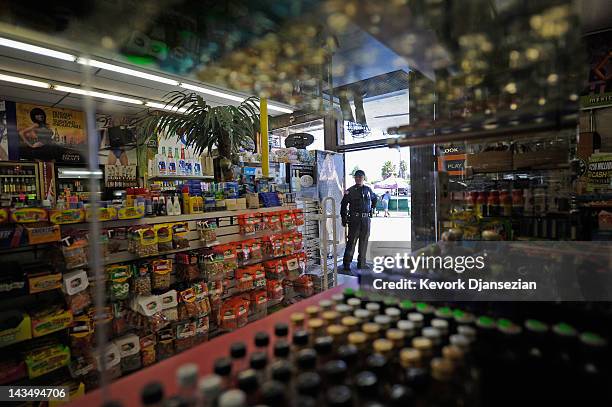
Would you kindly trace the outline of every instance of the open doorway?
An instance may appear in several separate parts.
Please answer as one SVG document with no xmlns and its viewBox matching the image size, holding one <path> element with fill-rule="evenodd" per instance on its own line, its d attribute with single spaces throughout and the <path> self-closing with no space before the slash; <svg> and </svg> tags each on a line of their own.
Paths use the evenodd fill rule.
<svg viewBox="0 0 612 407">
<path fill-rule="evenodd" d="M 370 241 L 409 241 L 411 236 L 410 207 L 410 199 L 411 195 L 409 167 L 409 148 L 391 149 L 382 147 L 358 151 L 345 151 L 345 179 L 347 188 L 353 184 L 353 175 L 355 171 L 361 169 L 366 173 L 366 184 L 378 195 L 378 203 L 371 222 L 370 235 Z M 387 208 L 386 215 L 383 199 L 387 201 Z"/>
</svg>

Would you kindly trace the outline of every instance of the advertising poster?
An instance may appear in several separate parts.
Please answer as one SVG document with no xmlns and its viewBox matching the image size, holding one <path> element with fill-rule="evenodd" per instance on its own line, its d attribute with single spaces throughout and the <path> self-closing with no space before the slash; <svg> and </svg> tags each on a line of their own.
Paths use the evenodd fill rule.
<svg viewBox="0 0 612 407">
<path fill-rule="evenodd" d="M 611 189 L 612 173 L 612 153 L 598 153 L 591 155 L 588 164 L 587 172 L 588 182 L 588 192 L 606 191 Z"/>
<path fill-rule="evenodd" d="M 83 154 L 87 140 L 85 128 L 85 121 L 83 112 L 67 109 L 30 104 L 16 103 L 16 123 L 19 139 L 20 159 L 29 159 L 52 160 L 64 163 L 81 163 L 85 162 Z"/>
<path fill-rule="evenodd" d="M 5 161 L 9 159 L 8 138 L 6 115 L 6 110 L 5 101 L 0 100 L 0 161 Z"/>
</svg>

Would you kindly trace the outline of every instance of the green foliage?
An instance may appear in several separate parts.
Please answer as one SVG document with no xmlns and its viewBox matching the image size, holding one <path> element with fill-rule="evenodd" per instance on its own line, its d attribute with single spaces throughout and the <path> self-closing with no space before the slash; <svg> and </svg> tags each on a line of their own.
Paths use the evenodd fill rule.
<svg viewBox="0 0 612 407">
<path fill-rule="evenodd" d="M 381 173 L 383 180 L 390 177 L 391 176 L 396 173 L 396 166 L 390 161 L 385 161 L 381 169 Z"/>
<path fill-rule="evenodd" d="M 196 154 L 200 154 L 207 150 L 210 155 L 214 147 L 218 148 L 220 156 L 228 158 L 242 147 L 252 145 L 255 135 L 259 128 L 259 109 L 256 97 L 250 97 L 237 106 L 210 106 L 199 94 L 174 91 L 165 96 L 166 107 L 174 111 L 158 111 L 148 114 L 144 121 L 147 133 L 153 137 L 162 134 L 167 138 L 184 136 L 187 145 L 195 150 Z M 183 114 L 178 112 L 184 110 Z"/>
<path fill-rule="evenodd" d="M 399 167 L 399 177 L 404 179 L 408 179 L 409 178 L 408 167 L 408 163 L 404 160 L 400 160 Z"/>
</svg>

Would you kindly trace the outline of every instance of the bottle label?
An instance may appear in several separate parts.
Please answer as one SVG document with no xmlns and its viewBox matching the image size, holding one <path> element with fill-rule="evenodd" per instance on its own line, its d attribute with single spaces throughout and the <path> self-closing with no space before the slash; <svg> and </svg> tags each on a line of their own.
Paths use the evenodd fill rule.
<svg viewBox="0 0 612 407">
<path fill-rule="evenodd" d="M 165 175 L 166 173 L 166 163 L 164 161 L 160 161 L 159 163 L 158 161 L 158 166 L 159 174 L 161 175 Z"/>
<path fill-rule="evenodd" d="M 194 166 L 194 171 L 195 175 L 200 175 L 201 173 L 201 165 L 199 163 L 195 163 Z"/>
<path fill-rule="evenodd" d="M 186 165 L 185 161 L 181 159 L 178 164 L 179 166 L 178 168 L 181 175 L 185 175 L 186 173 Z"/>
<path fill-rule="evenodd" d="M 174 162 L 170 162 L 168 166 L 168 170 L 170 174 L 175 174 L 176 172 L 176 164 Z"/>
</svg>

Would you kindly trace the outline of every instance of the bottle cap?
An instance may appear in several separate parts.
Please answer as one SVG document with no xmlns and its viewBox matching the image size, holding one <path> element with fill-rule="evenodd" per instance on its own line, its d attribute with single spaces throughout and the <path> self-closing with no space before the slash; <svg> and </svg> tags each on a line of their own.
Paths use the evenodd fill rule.
<svg viewBox="0 0 612 407">
<path fill-rule="evenodd" d="M 222 381 L 221 377 L 215 374 L 210 374 L 201 379 L 198 383 L 198 388 L 200 395 L 201 393 L 206 400 L 216 399 L 220 393 L 222 389 Z"/>
<path fill-rule="evenodd" d="M 399 305 L 401 310 L 410 310 L 414 309 L 414 305 L 412 301 L 408 300 L 402 300 Z"/>
<path fill-rule="evenodd" d="M 404 331 L 406 334 L 410 334 L 414 331 L 415 327 L 413 322 L 411 321 L 405 320 L 401 320 L 397 322 L 397 329 Z"/>
<path fill-rule="evenodd" d="M 362 331 L 368 335 L 371 336 L 378 335 L 380 331 L 380 325 L 375 323 L 366 323 L 362 325 Z"/>
<path fill-rule="evenodd" d="M 376 374 L 377 376 L 381 377 L 387 372 L 385 372 L 387 365 L 387 359 L 382 355 L 378 353 L 370 354 L 366 360 L 366 365 L 368 369 Z"/>
<path fill-rule="evenodd" d="M 378 303 L 370 302 L 366 304 L 366 310 L 375 315 L 380 313 L 380 309 L 381 309 L 380 305 Z"/>
<path fill-rule="evenodd" d="M 267 405 L 272 406 L 276 406 L 285 405 L 285 389 L 283 384 L 277 381 L 272 380 L 267 382 L 262 385 L 261 390 L 261 395 L 263 402 Z"/>
<path fill-rule="evenodd" d="M 304 395 L 308 395 L 317 394 L 320 389 L 321 383 L 321 379 L 318 373 L 310 372 L 306 372 L 299 375 L 296 380 L 296 387 L 299 393 Z"/>
<path fill-rule="evenodd" d="M 454 310 L 453 312 L 453 316 L 456 322 L 463 324 L 473 323 L 475 319 L 474 315 L 470 313 L 465 312 L 461 310 Z"/>
<path fill-rule="evenodd" d="M 351 296 L 356 295 L 356 291 L 352 288 L 348 287 L 350 288 L 345 288 L 343 292 L 344 296 Z"/>
<path fill-rule="evenodd" d="M 298 352 L 297 359 L 297 363 L 299 368 L 305 370 L 312 369 L 316 366 L 317 354 L 315 350 L 308 348 L 309 349 L 304 349 Z"/>
<path fill-rule="evenodd" d="M 355 328 L 359 323 L 359 319 L 355 317 L 349 316 L 347 316 L 342 318 L 341 323 L 343 326 L 350 330 L 351 329 Z"/>
<path fill-rule="evenodd" d="M 341 316 L 351 315 L 350 314 L 353 308 L 349 305 L 345 304 L 337 304 L 335 308 L 335 312 L 336 312 Z"/>
<path fill-rule="evenodd" d="M 441 333 L 438 329 L 431 327 L 427 327 L 422 329 L 422 336 L 429 339 L 434 343 L 439 341 L 441 337 Z"/>
<path fill-rule="evenodd" d="M 463 335 L 460 334 L 450 335 L 449 340 L 450 344 L 458 347 L 464 352 L 465 352 L 470 349 L 469 348 L 470 341 Z"/>
<path fill-rule="evenodd" d="M 214 373 L 220 376 L 228 376 L 231 372 L 232 365 L 231 360 L 231 359 L 224 357 L 223 358 L 219 358 L 215 360 L 214 365 Z"/>
<path fill-rule="evenodd" d="M 370 311 L 363 309 L 358 309 L 353 312 L 354 317 L 355 317 L 362 321 L 366 321 L 369 320 L 371 314 Z"/>
<path fill-rule="evenodd" d="M 391 341 L 395 343 L 401 341 L 403 341 L 405 337 L 404 331 L 403 331 L 399 329 L 390 329 L 386 331 L 386 338 Z"/>
<path fill-rule="evenodd" d="M 577 333 L 574 327 L 566 323 L 559 323 L 555 325 L 554 324 L 553 331 L 554 333 L 561 336 L 567 337 L 576 336 Z"/>
<path fill-rule="evenodd" d="M 416 304 L 416 310 L 419 312 L 423 314 L 430 314 L 434 313 L 434 308 L 428 304 L 427 303 L 419 302 L 417 303 Z"/>
<path fill-rule="evenodd" d="M 293 344 L 299 346 L 306 346 L 308 343 L 309 339 L 309 335 L 308 331 L 304 330 L 298 330 L 293 333 L 292 340 Z"/>
<path fill-rule="evenodd" d="M 435 328 L 442 332 L 447 332 L 449 328 L 449 324 L 447 320 L 438 318 L 432 319 L 431 326 L 431 327 Z"/>
<path fill-rule="evenodd" d="M 282 323 L 279 323 L 275 324 L 274 331 L 276 336 L 281 337 L 285 337 L 288 335 L 289 329 L 288 325 L 285 323 L 280 322 Z"/>
<path fill-rule="evenodd" d="M 177 382 L 180 387 L 187 387 L 196 386 L 198 378 L 199 370 L 198 365 L 192 363 L 188 363 L 180 366 L 177 370 L 176 374 Z"/>
<path fill-rule="evenodd" d="M 288 356 L 290 352 L 290 346 L 288 342 L 284 340 L 278 340 L 274 345 L 274 356 L 277 357 L 284 358 Z"/>
<path fill-rule="evenodd" d="M 498 330 L 504 334 L 508 336 L 517 335 L 521 333 L 522 332 L 522 328 L 511 321 L 507 319 L 498 319 L 497 326 Z"/>
<path fill-rule="evenodd" d="M 424 337 L 414 337 L 412 341 L 412 347 L 422 352 L 425 351 L 429 351 L 432 349 L 433 345 L 432 341 L 428 338 Z"/>
<path fill-rule="evenodd" d="M 335 311 L 326 311 L 322 313 L 322 319 L 328 324 L 332 324 L 339 319 L 339 314 Z"/>
<path fill-rule="evenodd" d="M 458 326 L 457 329 L 458 334 L 460 334 L 464 336 L 471 342 L 475 340 L 476 338 L 476 334 L 477 334 L 475 329 L 469 326 Z"/>
<path fill-rule="evenodd" d="M 331 383 L 335 384 L 339 384 L 343 382 L 346 376 L 347 372 L 347 364 L 342 360 L 332 360 L 323 365 L 323 371 L 325 376 Z"/>
<path fill-rule="evenodd" d="M 451 380 L 453 375 L 454 369 L 453 365 L 451 361 L 444 358 L 433 358 L 430 365 L 431 369 L 431 374 L 434 379 L 441 381 L 447 381 Z"/>
<path fill-rule="evenodd" d="M 391 407 L 400 407 L 414 405 L 415 403 L 415 394 L 411 388 L 400 384 L 394 384 L 389 392 L 388 398 Z"/>
<path fill-rule="evenodd" d="M 239 373 L 237 377 L 237 385 L 239 389 L 247 393 L 250 393 L 257 390 L 258 384 L 257 373 L 252 369 L 248 369 Z"/>
<path fill-rule="evenodd" d="M 384 355 L 393 350 L 393 344 L 394 343 L 389 340 L 385 339 L 378 339 L 373 342 L 373 348 L 375 352 L 380 353 Z"/>
<path fill-rule="evenodd" d="M 347 332 L 347 328 L 345 326 L 341 325 L 331 325 L 327 327 L 327 334 L 333 338 L 335 338 L 345 334 Z"/>
<path fill-rule="evenodd" d="M 305 318 L 305 314 L 303 313 L 292 313 L 290 317 L 291 322 L 296 325 L 300 325 L 304 322 Z"/>
<path fill-rule="evenodd" d="M 385 309 L 385 315 L 391 318 L 391 320 L 399 320 L 401 313 L 399 309 L 394 307 L 390 307 Z"/>
<path fill-rule="evenodd" d="M 484 329 L 494 329 L 495 327 L 495 320 L 492 318 L 485 316 L 480 316 L 476 321 L 477 328 L 478 327 Z"/>
<path fill-rule="evenodd" d="M 320 309 L 324 311 L 329 310 L 332 308 L 334 304 L 333 303 L 331 300 L 320 300 L 318 306 L 319 304 Z"/>
<path fill-rule="evenodd" d="M 225 392 L 219 397 L 218 406 L 221 407 L 242 407 L 246 405 L 246 396 L 244 392 L 236 389 L 232 389 Z"/>
<path fill-rule="evenodd" d="M 308 328 L 312 329 L 310 330 L 315 330 L 321 328 L 323 325 L 323 320 L 318 318 L 313 318 L 308 321 Z"/>
<path fill-rule="evenodd" d="M 548 325 L 538 320 L 534 319 L 529 319 L 524 322 L 525 328 L 529 331 L 539 333 L 543 333 L 548 331 Z"/>
<path fill-rule="evenodd" d="M 316 351 L 317 355 L 326 355 L 330 354 L 333 350 L 333 338 L 329 336 L 324 336 L 326 337 L 319 337 L 315 339 L 314 348 Z"/>
<path fill-rule="evenodd" d="M 418 313 L 409 313 L 407 316 L 408 320 L 414 324 L 417 325 L 422 325 L 424 318 L 422 314 Z"/>
<path fill-rule="evenodd" d="M 442 356 L 447 359 L 456 364 L 460 364 L 461 363 L 463 359 L 464 353 L 458 346 L 454 345 L 449 345 L 442 348 Z"/>
<path fill-rule="evenodd" d="M 353 332 L 349 333 L 348 338 L 349 343 L 358 347 L 364 344 L 367 340 L 367 335 L 363 332 Z"/>
<path fill-rule="evenodd" d="M 332 295 L 331 299 L 333 303 L 339 304 L 343 302 L 344 300 L 344 295 L 340 293 L 341 294 L 336 294 Z"/>
<path fill-rule="evenodd" d="M 241 342 L 235 342 L 231 344 L 230 349 L 230 354 L 232 358 L 242 358 L 246 356 L 246 347 L 245 343 Z"/>
<path fill-rule="evenodd" d="M 347 407 L 352 406 L 352 397 L 350 388 L 343 385 L 330 387 L 326 394 L 326 398 L 329 406 L 338 407 Z"/>
<path fill-rule="evenodd" d="M 288 361 L 282 360 L 274 362 L 270 367 L 272 380 L 273 379 L 284 383 L 290 381 L 292 374 L 292 365 Z"/>
<path fill-rule="evenodd" d="M 386 315 L 376 315 L 374 318 L 374 323 L 378 324 L 382 327 L 388 327 L 391 323 L 392 322 L 390 317 Z"/>
<path fill-rule="evenodd" d="M 262 352 L 255 352 L 251 354 L 250 361 L 250 367 L 253 369 L 258 370 L 263 369 L 266 367 L 267 363 L 267 357 L 266 353 Z"/>
<path fill-rule="evenodd" d="M 603 347 L 607 346 L 607 342 L 604 338 L 599 335 L 595 333 L 589 332 L 585 332 L 581 334 L 580 335 L 580 340 L 583 344 L 594 347 Z"/>
<path fill-rule="evenodd" d="M 337 352 L 338 358 L 344 361 L 348 366 L 352 366 L 357 360 L 358 356 L 358 351 L 357 347 L 351 344 L 346 344 L 348 345 L 343 345 L 338 348 Z"/>
<path fill-rule="evenodd" d="M 435 314 L 437 318 L 439 318 L 448 319 L 453 318 L 453 313 L 449 307 L 441 307 L 437 309 L 436 308 Z"/>
<path fill-rule="evenodd" d="M 163 400 L 164 396 L 164 392 L 163 387 L 160 382 L 152 382 L 145 385 L 141 392 L 141 400 L 143 405 L 159 403 Z"/>
<path fill-rule="evenodd" d="M 406 368 L 411 367 L 419 366 L 421 362 L 421 353 L 419 350 L 412 348 L 403 348 L 400 353 L 400 362 L 402 366 Z"/>
<path fill-rule="evenodd" d="M 357 308 L 359 308 L 361 304 L 361 300 L 358 298 L 350 298 L 347 302 L 348 305 L 356 309 Z"/>
<path fill-rule="evenodd" d="M 255 345 L 258 347 L 265 347 L 269 345 L 269 336 L 266 332 L 260 331 L 262 332 L 257 332 L 255 335 Z"/>
<path fill-rule="evenodd" d="M 318 306 L 312 305 L 305 308 L 305 312 L 308 316 L 310 318 L 316 318 L 318 315 L 320 311 L 320 309 Z"/>
<path fill-rule="evenodd" d="M 378 378 L 373 372 L 369 371 L 361 371 L 355 378 L 355 385 L 357 389 L 360 394 L 365 395 L 369 397 L 375 396 L 378 383 Z"/>
</svg>

